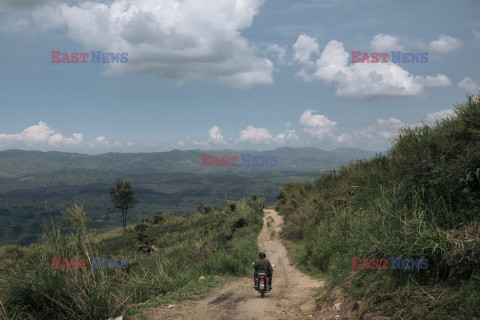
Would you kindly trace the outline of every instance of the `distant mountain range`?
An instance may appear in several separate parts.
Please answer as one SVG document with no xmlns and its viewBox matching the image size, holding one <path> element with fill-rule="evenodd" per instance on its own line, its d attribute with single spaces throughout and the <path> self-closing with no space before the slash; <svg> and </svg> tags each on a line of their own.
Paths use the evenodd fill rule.
<svg viewBox="0 0 480 320">
<path fill-rule="evenodd" d="M 125 173 L 170 173 L 174 172 L 191 173 L 221 173 L 255 170 L 295 170 L 306 171 L 331 169 L 338 166 L 356 159 L 365 159 L 373 156 L 374 152 L 353 148 L 340 148 L 329 151 L 313 148 L 295 148 L 286 147 L 268 151 L 260 151 L 247 150 L 243 151 L 231 150 L 191 150 L 187 151 L 173 150 L 168 152 L 146 153 L 108 153 L 97 155 L 90 155 L 75 153 L 30 151 L 14 150 L 0 151 L 0 178 L 14 178 L 32 174 L 44 173 L 64 169 L 84 169 L 106 171 L 113 171 Z M 278 156 L 278 166 L 250 167 L 217 167 L 202 166 L 201 154 L 210 154 L 220 157 L 224 155 L 236 155 L 241 158 L 241 154 L 250 154 L 254 156 Z"/>
<path fill-rule="evenodd" d="M 26 244 L 34 242 L 42 231 L 41 222 L 46 216 L 45 207 L 56 221 L 61 222 L 64 209 L 73 202 L 83 204 L 96 229 L 115 227 L 120 225 L 119 212 L 112 207 L 108 191 L 117 178 L 127 179 L 131 181 L 141 202 L 137 207 L 128 214 L 128 222 L 132 223 L 165 211 L 173 211 L 179 214 L 191 212 L 199 202 L 222 205 L 229 201 L 254 194 L 266 199 L 268 204 L 274 202 L 280 186 L 289 181 L 312 181 L 325 172 L 353 160 L 371 158 L 375 153 L 359 149 L 345 148 L 328 151 L 312 148 L 290 148 L 286 147 L 264 152 L 253 151 L 217 150 L 208 151 L 198 150 L 183 151 L 173 150 L 168 152 L 148 153 L 109 153 L 97 155 L 89 155 L 74 153 L 9 150 L 0 152 L 0 244 L 15 242 Z M 202 154 L 209 154 L 217 156 L 239 156 L 240 164 L 242 155 L 249 154 L 255 157 L 268 157 L 277 156 L 278 166 L 249 167 L 241 166 L 202 166 Z"/>
</svg>

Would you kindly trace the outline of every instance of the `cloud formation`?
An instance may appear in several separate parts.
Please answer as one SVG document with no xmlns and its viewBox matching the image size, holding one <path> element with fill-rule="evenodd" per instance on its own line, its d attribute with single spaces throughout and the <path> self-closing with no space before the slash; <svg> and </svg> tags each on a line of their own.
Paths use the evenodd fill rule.
<svg viewBox="0 0 480 320">
<path fill-rule="evenodd" d="M 476 39 L 480 41 L 480 32 L 476 30 L 473 30 L 473 34 Z"/>
<path fill-rule="evenodd" d="M 430 50 L 442 53 L 447 53 L 460 49 L 462 46 L 462 42 L 458 39 L 448 36 L 444 35 L 440 35 L 437 40 L 434 40 L 429 43 L 429 46 Z"/>
<path fill-rule="evenodd" d="M 264 128 L 256 128 L 250 125 L 245 129 L 241 131 L 238 140 L 238 142 L 243 143 L 269 143 L 273 141 L 273 137 L 269 130 L 268 130 Z"/>
<path fill-rule="evenodd" d="M 50 128 L 45 122 L 40 121 L 37 125 L 31 126 L 18 133 L 8 134 L 4 133 L 0 133 L 0 150 L 15 149 L 30 149 L 44 151 L 55 151 L 59 150 L 64 151 L 87 151 L 93 149 L 100 149 L 104 151 L 108 149 L 114 149 L 122 146 L 121 142 L 111 142 L 104 136 L 99 136 L 90 141 L 84 139 L 82 133 L 75 133 L 70 137 L 65 137 L 54 129 Z M 132 142 L 127 142 L 127 146 L 132 146 Z"/>
<path fill-rule="evenodd" d="M 148 0 L 116 0 L 107 4 L 103 3 L 84 1 L 71 5 L 64 3 L 54 3 L 32 9 L 31 20 L 36 27 L 46 30 L 57 29 L 66 31 L 66 36 L 92 50 L 101 50 L 105 52 L 128 52 L 128 63 L 106 65 L 105 75 L 152 74 L 179 84 L 189 81 L 207 81 L 223 83 L 236 88 L 247 88 L 257 85 L 269 85 L 273 83 L 273 64 L 271 60 L 257 56 L 255 47 L 245 38 L 241 36 L 241 31 L 250 27 L 262 4 L 262 0 L 226 0 L 219 2 L 215 0 L 167 0 L 159 2 Z"/>
<path fill-rule="evenodd" d="M 215 125 L 209 131 L 209 140 L 213 142 L 215 144 L 223 144 L 224 142 L 224 138 L 219 127 Z"/>
<path fill-rule="evenodd" d="M 177 146 L 187 148 L 190 146 L 197 146 L 213 148 L 220 145 L 223 147 L 227 146 L 230 147 L 263 146 L 272 145 L 283 145 L 287 143 L 293 143 L 298 142 L 299 138 L 294 129 L 288 128 L 276 135 L 272 134 L 267 128 L 258 128 L 251 125 L 240 131 L 237 138 L 230 138 L 226 139 L 221 133 L 221 129 L 217 126 L 213 126 L 208 132 L 210 138 L 206 141 L 179 141 L 172 146 Z"/>
<path fill-rule="evenodd" d="M 440 121 L 448 118 L 453 117 L 456 115 L 454 111 L 454 109 L 446 109 L 436 112 L 432 113 L 428 113 L 426 117 L 427 124 L 433 124 L 437 121 Z"/>
<path fill-rule="evenodd" d="M 319 140 L 330 139 L 334 137 L 335 130 L 337 129 L 337 123 L 329 119 L 323 115 L 313 115 L 314 110 L 305 110 L 300 119 L 300 123 L 304 128 L 304 132 L 315 138 Z"/>
<path fill-rule="evenodd" d="M 361 146 L 365 148 L 379 149 L 379 147 L 387 147 L 398 131 L 399 130 L 407 126 L 408 125 L 396 118 L 392 117 L 386 120 L 384 119 L 378 119 L 373 124 L 354 130 L 351 132 L 344 133 L 336 137 L 337 142 L 351 146 Z"/>
<path fill-rule="evenodd" d="M 424 87 L 442 87 L 451 85 L 451 81 L 443 73 L 435 76 L 415 76 L 396 64 L 390 62 L 384 63 L 361 63 L 349 64 L 349 53 L 344 50 L 343 43 L 335 40 L 328 42 L 316 63 L 310 60 L 305 62 L 314 47 L 315 42 L 310 37 L 301 35 L 302 42 L 310 45 L 297 46 L 295 54 L 299 58 L 295 59 L 302 64 L 302 69 L 296 74 L 297 78 L 309 82 L 317 80 L 334 86 L 336 90 L 336 95 L 358 100 L 384 98 L 399 98 L 418 97 L 425 94 Z"/>
<path fill-rule="evenodd" d="M 376 35 L 375 34 L 374 38 L 370 43 L 371 46 L 373 50 L 379 52 L 398 51 L 404 51 L 406 50 L 404 46 L 400 44 L 400 42 L 399 38 L 391 35 L 381 33 Z"/>
<path fill-rule="evenodd" d="M 287 48 L 283 46 L 279 46 L 278 44 L 272 44 L 274 45 L 270 45 L 266 50 L 267 53 L 271 53 L 275 55 L 276 60 L 278 64 L 283 65 L 287 63 L 286 60 L 286 56 Z"/>
<path fill-rule="evenodd" d="M 355 129 L 337 134 L 338 129 L 336 122 L 329 119 L 323 115 L 313 115 L 311 110 L 305 110 L 300 119 L 300 123 L 304 128 L 304 132 L 306 133 L 317 142 L 321 141 L 329 143 L 333 146 L 342 146 L 359 147 L 372 150 L 383 150 L 390 146 L 391 142 L 396 136 L 400 129 L 422 125 L 422 122 L 412 123 L 406 123 L 397 118 L 393 117 L 387 119 L 379 118 L 374 123 Z M 431 126 L 436 124 L 436 122 L 456 115 L 453 109 L 447 109 L 436 112 L 426 114 L 426 124 Z"/>
<path fill-rule="evenodd" d="M 312 54 L 319 54 L 319 45 L 316 39 L 307 35 L 301 34 L 293 46 L 294 52 L 294 60 L 306 65 L 312 64 L 311 57 Z"/>
<path fill-rule="evenodd" d="M 457 86 L 462 89 L 469 93 L 474 93 L 478 90 L 480 90 L 480 82 L 472 79 L 468 77 L 465 77 L 465 78 L 457 83 Z"/>
<path fill-rule="evenodd" d="M 287 123 L 286 128 L 281 132 L 275 135 L 268 129 L 250 125 L 239 132 L 238 137 L 226 138 L 222 135 L 220 127 L 215 124 L 208 132 L 209 140 L 201 141 L 192 140 L 188 137 L 178 141 L 170 146 L 186 149 L 193 147 L 209 148 L 228 147 L 238 148 L 251 147 L 272 147 L 285 145 L 300 146 L 309 146 L 321 143 L 326 146 L 351 146 L 364 148 L 372 150 L 383 150 L 389 146 L 391 140 L 399 129 L 406 127 L 414 127 L 422 123 L 406 123 L 394 117 L 386 119 L 379 118 L 373 123 L 366 126 L 348 131 L 340 132 L 336 122 L 321 114 L 316 114 L 316 110 L 305 110 L 299 118 L 298 123 L 304 134 L 300 138 L 291 123 Z M 33 125 L 18 133 L 0 133 L 0 150 L 15 149 L 20 149 L 46 151 L 69 151 L 93 153 L 113 151 L 135 151 L 144 152 L 150 150 L 158 151 L 159 144 L 139 144 L 132 142 L 121 143 L 117 141 L 111 142 L 104 136 L 98 136 L 92 140 L 88 140 L 80 133 L 75 133 L 70 137 L 66 137 L 61 133 L 51 128 L 44 122 L 40 121 L 37 125 Z M 428 113 L 425 120 L 427 125 L 435 125 L 436 121 L 455 116 L 454 109 L 447 109 L 436 112 Z"/>
</svg>

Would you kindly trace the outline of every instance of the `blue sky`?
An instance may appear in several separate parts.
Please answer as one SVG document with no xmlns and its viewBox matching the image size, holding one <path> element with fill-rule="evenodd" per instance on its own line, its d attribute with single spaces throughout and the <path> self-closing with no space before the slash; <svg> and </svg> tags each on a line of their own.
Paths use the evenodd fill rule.
<svg viewBox="0 0 480 320">
<path fill-rule="evenodd" d="M 377 151 L 385 150 L 398 129 L 451 116 L 453 104 L 464 101 L 466 92 L 474 93 L 480 86 L 480 1 L 403 1 L 307 0 L 303 1 L 215 0 L 136 0 L 92 1 L 0 0 L 0 150 L 11 149 L 74 151 L 85 153 L 159 151 L 175 149 L 271 149 L 284 146 L 300 147 L 310 146 L 328 149 L 339 147 L 357 147 Z M 124 64 L 51 64 L 51 50 L 69 53 L 101 50 L 105 52 L 128 52 L 129 61 Z M 351 63 L 351 51 L 374 52 L 428 52 L 428 63 Z"/>
</svg>

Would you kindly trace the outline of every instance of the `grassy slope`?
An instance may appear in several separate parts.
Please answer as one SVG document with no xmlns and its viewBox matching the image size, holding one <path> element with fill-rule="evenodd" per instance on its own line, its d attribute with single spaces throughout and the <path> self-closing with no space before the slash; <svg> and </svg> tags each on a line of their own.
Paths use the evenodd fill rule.
<svg viewBox="0 0 480 320">
<path fill-rule="evenodd" d="M 456 109 L 457 117 L 443 121 L 432 127 L 426 126 L 401 131 L 387 154 L 342 167 L 338 173 L 321 177 L 313 183 L 289 183 L 284 185 L 277 197 L 276 209 L 285 215 L 284 238 L 297 263 L 305 270 L 327 276 L 332 286 L 343 287 L 346 294 L 364 302 L 360 314 L 377 313 L 399 319 L 472 319 L 480 316 L 480 296 L 477 291 L 480 286 L 480 235 L 480 99 L 469 96 L 467 102 Z M 427 258 L 430 264 L 427 270 L 352 270 L 351 257 L 361 257 L 366 259 L 399 257 L 416 259 Z"/>
<path fill-rule="evenodd" d="M 77 207 L 69 211 L 69 219 L 77 223 L 76 235 L 65 238 L 54 225 L 49 228 L 48 239 L 45 243 L 25 248 L 14 246 L 3 247 L 0 253 L 2 267 L 0 281 L 0 318 L 15 319 L 104 319 L 126 313 L 127 306 L 147 302 L 146 306 L 153 306 L 171 299 L 179 300 L 203 294 L 210 288 L 233 276 L 244 275 L 257 253 L 256 239 L 262 226 L 262 201 L 255 198 L 246 198 L 223 207 L 200 206 L 195 214 L 177 217 L 173 215 L 155 216 L 148 222 L 143 222 L 128 228 L 127 232 L 117 230 L 97 235 L 92 234 L 84 227 L 88 225 L 84 211 Z M 74 258 L 99 257 L 128 259 L 128 270 L 74 270 L 51 270 L 51 257 Z M 158 253 L 150 255 L 138 251 L 142 244 L 148 245 L 153 244 L 160 249 Z M 199 276 L 205 276 L 206 280 L 200 281 Z M 131 309 L 128 314 L 135 312 Z"/>
<path fill-rule="evenodd" d="M 250 194 L 255 194 L 273 203 L 279 187 L 285 182 L 302 179 L 306 180 L 318 175 L 320 171 L 310 172 L 272 171 L 271 173 L 261 172 L 239 175 L 218 173 L 214 174 L 169 173 L 149 174 L 127 174 L 92 171 L 81 169 L 72 169 L 63 171 L 40 174 L 24 177 L 20 179 L 0 182 L 0 245 L 4 244 L 19 243 L 25 245 L 36 241 L 37 236 L 42 234 L 41 219 L 45 216 L 43 198 L 52 209 L 51 215 L 57 222 L 61 222 L 63 210 L 74 200 L 85 205 L 85 209 L 93 221 L 94 229 L 105 230 L 121 226 L 120 211 L 113 208 L 108 191 L 113 182 L 119 177 L 127 179 L 134 185 L 137 196 L 143 201 L 128 214 L 128 221 L 139 221 L 150 216 L 154 213 L 173 211 L 177 214 L 188 213 L 200 202 L 220 205 L 229 200 L 239 199 Z"/>
</svg>

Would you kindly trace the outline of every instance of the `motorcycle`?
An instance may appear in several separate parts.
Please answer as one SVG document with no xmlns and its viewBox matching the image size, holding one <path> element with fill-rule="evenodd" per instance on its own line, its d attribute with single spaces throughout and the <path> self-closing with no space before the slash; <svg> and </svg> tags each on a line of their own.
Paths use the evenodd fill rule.
<svg viewBox="0 0 480 320">
<path fill-rule="evenodd" d="M 271 290 L 269 282 L 267 278 L 267 274 L 265 273 L 258 273 L 257 276 L 257 282 L 256 280 L 257 286 L 254 288 L 261 294 L 261 298 L 264 298 L 266 293 L 270 291 Z M 275 264 L 273 264 L 272 267 L 275 267 Z"/>
</svg>

